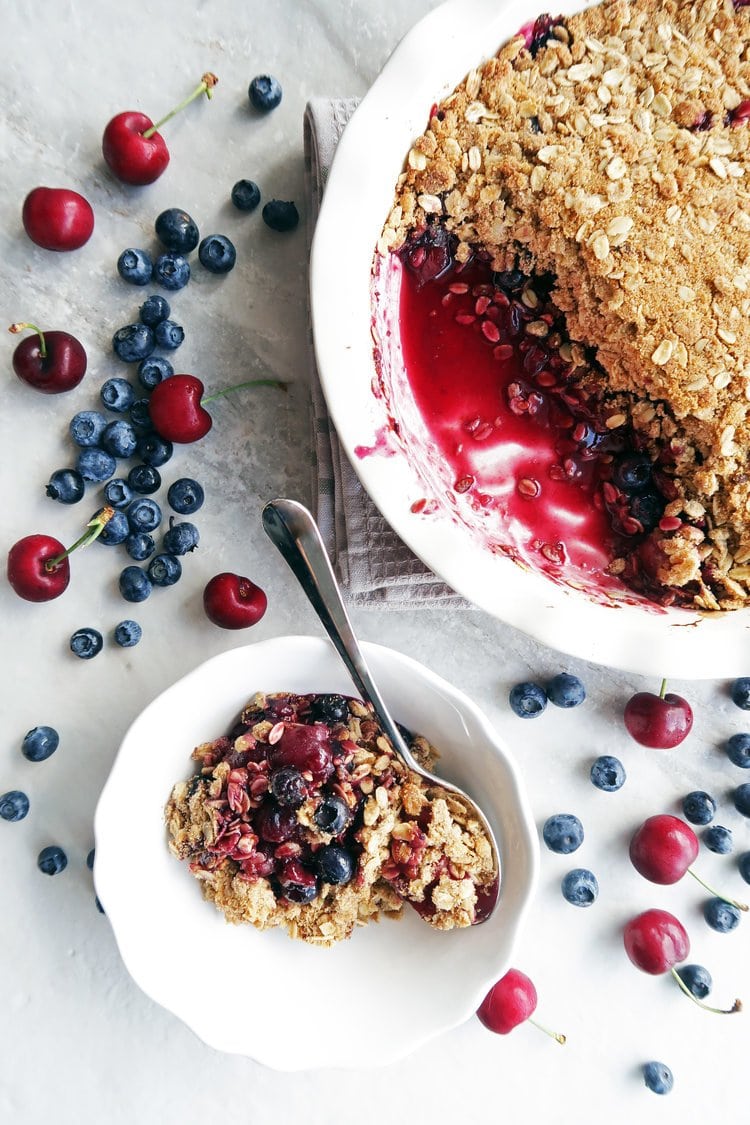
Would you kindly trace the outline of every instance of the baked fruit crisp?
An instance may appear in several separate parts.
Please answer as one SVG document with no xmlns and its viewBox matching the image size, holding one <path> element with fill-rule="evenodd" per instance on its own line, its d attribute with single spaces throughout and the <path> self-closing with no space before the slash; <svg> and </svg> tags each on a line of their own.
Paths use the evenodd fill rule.
<svg viewBox="0 0 750 1125">
<path fill-rule="evenodd" d="M 436 929 L 470 926 L 481 918 L 483 908 L 495 902 L 491 847 L 479 824 L 459 799 L 427 784 L 403 765 L 364 703 L 338 695 L 274 694 L 255 694 L 229 735 L 198 746 L 191 755 L 201 767 L 189 780 L 176 784 L 165 809 L 170 848 L 200 881 L 204 893 L 233 923 L 248 922 L 261 929 L 283 925 L 292 936 L 324 947 L 351 935 L 354 927 L 384 915 L 398 915 L 406 900 Z M 408 736 L 413 754 L 428 767 L 437 754 L 423 738 Z"/>
<path fill-rule="evenodd" d="M 717 610 L 746 606 L 750 597 L 750 318 L 750 10 L 737 1 L 612 0 L 570 17 L 539 16 L 431 111 L 428 129 L 413 143 L 378 249 L 381 257 L 397 252 L 417 290 L 440 286 L 441 302 L 467 334 L 482 335 L 504 375 L 505 413 L 555 426 L 558 460 L 544 479 L 523 478 L 517 491 L 531 503 L 556 476 L 584 483 L 590 502 L 609 521 L 607 573 L 656 602 Z M 489 418 L 465 418 L 467 440 L 487 440 L 486 428 L 503 422 Z M 479 484 L 467 472 L 456 481 L 455 491 L 473 493 Z M 539 540 L 553 566 L 561 545 Z"/>
</svg>

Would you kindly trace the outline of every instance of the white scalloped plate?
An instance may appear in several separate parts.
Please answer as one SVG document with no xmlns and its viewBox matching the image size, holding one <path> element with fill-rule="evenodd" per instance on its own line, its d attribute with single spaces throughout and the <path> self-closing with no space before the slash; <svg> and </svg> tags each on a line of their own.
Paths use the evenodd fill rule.
<svg viewBox="0 0 750 1125">
<path fill-rule="evenodd" d="M 430 106 L 451 91 L 472 67 L 491 55 L 533 15 L 526 0 L 450 0 L 423 19 L 400 44 L 352 119 L 339 145 L 327 185 L 314 240 L 311 263 L 311 295 L 316 353 L 324 391 L 340 439 L 366 490 L 398 534 L 432 570 L 478 607 L 562 651 L 597 662 L 646 674 L 699 678 L 737 675 L 746 672 L 750 655 L 750 610 L 711 615 L 632 604 L 604 604 L 484 548 L 449 509 L 429 516 L 410 511 L 412 503 L 425 496 L 424 466 L 414 462 L 424 445 L 409 432 L 404 442 L 391 441 L 392 429 L 384 399 L 373 392 L 376 376 L 372 345 L 371 272 L 374 248 L 393 201 L 395 184 L 413 139 L 424 131 Z M 566 15 L 580 9 L 583 4 L 562 0 L 553 9 Z M 408 425 L 416 425 L 411 410 Z"/>
<path fill-rule="evenodd" d="M 216 1049 L 245 1055 L 282 1071 L 319 1067 L 372 1067 L 387 1064 L 471 1016 L 491 986 L 506 970 L 537 879 L 538 849 L 535 826 L 519 777 L 508 751 L 484 715 L 466 696 L 412 659 L 372 643 L 363 646 L 374 675 L 398 721 L 423 734 L 441 750 L 440 771 L 479 800 L 496 833 L 503 868 L 500 902 L 488 922 L 468 930 L 437 933 L 408 908 L 403 919 L 367 925 L 332 949 L 315 948 L 289 938 L 285 932 L 230 925 L 202 893 L 186 866 L 169 853 L 162 811 L 174 783 L 192 774 L 192 747 L 224 733 L 254 691 L 354 692 L 333 646 L 313 637 L 282 637 L 229 651 L 206 662 L 158 697 L 137 718 L 125 736 L 95 813 L 95 887 L 114 931 L 126 968 L 143 991 L 186 1023 L 203 1040 Z M 347 1034 L 327 1035 L 315 1012 L 329 1012 L 334 1003 L 345 1019 Z"/>
</svg>

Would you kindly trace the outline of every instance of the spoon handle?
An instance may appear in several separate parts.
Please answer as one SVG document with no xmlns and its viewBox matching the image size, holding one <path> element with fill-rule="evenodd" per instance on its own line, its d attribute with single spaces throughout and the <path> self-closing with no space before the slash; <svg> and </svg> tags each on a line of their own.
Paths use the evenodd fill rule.
<svg viewBox="0 0 750 1125">
<path fill-rule="evenodd" d="M 262 513 L 263 526 L 266 533 L 285 559 L 307 596 L 363 698 L 371 702 L 384 732 L 409 767 L 421 772 L 388 710 L 372 677 L 355 635 L 318 528 L 310 512 L 300 503 L 286 499 L 279 499 L 266 504 Z"/>
</svg>

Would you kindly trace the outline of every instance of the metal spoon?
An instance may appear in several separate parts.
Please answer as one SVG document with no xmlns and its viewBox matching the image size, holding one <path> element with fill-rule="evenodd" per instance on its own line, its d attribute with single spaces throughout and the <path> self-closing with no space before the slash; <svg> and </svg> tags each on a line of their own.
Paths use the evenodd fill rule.
<svg viewBox="0 0 750 1125">
<path fill-rule="evenodd" d="M 479 821 L 491 845 L 494 875 L 489 888 L 480 892 L 481 900 L 478 904 L 476 924 L 487 920 L 494 910 L 499 894 L 499 853 L 493 832 L 485 816 L 473 800 L 459 788 L 423 768 L 413 756 L 383 700 L 359 646 L 319 531 L 311 513 L 300 503 L 286 499 L 279 499 L 266 504 L 262 513 L 263 528 L 288 564 L 302 587 L 345 665 L 363 700 L 370 703 L 381 727 L 408 768 L 430 783 L 459 798 Z"/>
</svg>

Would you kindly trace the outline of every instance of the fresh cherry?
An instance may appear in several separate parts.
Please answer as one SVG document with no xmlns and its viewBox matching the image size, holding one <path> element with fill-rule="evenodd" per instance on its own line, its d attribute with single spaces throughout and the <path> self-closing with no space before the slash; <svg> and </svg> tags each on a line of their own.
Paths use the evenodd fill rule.
<svg viewBox="0 0 750 1125">
<path fill-rule="evenodd" d="M 102 531 L 114 514 L 114 509 L 107 506 L 98 512 L 87 525 L 87 530 L 68 550 L 55 538 L 42 534 L 26 536 L 14 544 L 8 553 L 7 568 L 8 581 L 17 595 L 31 602 L 42 602 L 51 600 L 61 595 L 68 586 L 70 579 L 69 555 L 76 549 L 93 541 Z"/>
<path fill-rule="evenodd" d="M 89 240 L 94 228 L 94 213 L 88 201 L 72 189 L 39 187 L 32 190 L 25 199 L 22 211 L 22 222 L 28 236 L 36 244 L 46 249 L 56 251 L 70 251 L 80 248 Z"/>
<path fill-rule="evenodd" d="M 247 578 L 227 571 L 211 578 L 204 589 L 203 602 L 206 615 L 215 624 L 223 628 L 232 629 L 246 628 L 255 624 L 263 617 L 267 607 L 267 598 L 263 590 Z"/>
<path fill-rule="evenodd" d="M 125 111 L 111 118 L 104 131 L 102 146 L 104 159 L 116 177 L 127 184 L 142 186 L 154 182 L 164 171 L 169 163 L 170 155 L 165 141 L 158 131 L 163 125 L 192 101 L 204 93 L 211 99 L 213 87 L 219 82 L 215 75 L 206 73 L 197 87 L 186 99 L 155 124 L 143 113 L 136 111 Z"/>
<path fill-rule="evenodd" d="M 648 818 L 636 831 L 631 839 L 629 851 L 631 861 L 638 872 L 650 881 L 662 885 L 671 885 L 680 880 L 686 872 L 690 873 L 698 882 L 713 894 L 741 910 L 748 910 L 747 906 L 722 896 L 702 880 L 691 867 L 699 851 L 699 842 L 695 833 L 689 825 L 679 818 L 668 814 L 660 814 Z"/>
<path fill-rule="evenodd" d="M 550 1031 L 530 1018 L 537 1008 L 537 993 L 533 982 L 523 973 L 515 969 L 510 969 L 491 989 L 477 1011 L 478 1018 L 488 1029 L 498 1034 L 507 1034 L 517 1026 L 527 1020 L 561 1044 L 565 1043 L 565 1036 Z"/>
<path fill-rule="evenodd" d="M 273 768 L 292 767 L 304 774 L 309 771 L 314 782 L 321 784 L 326 781 L 333 771 L 333 760 L 328 727 L 321 724 L 308 724 L 286 723 L 279 741 L 272 746 L 269 752 L 269 759 Z"/>
<path fill-rule="evenodd" d="M 277 380 L 267 379 L 250 380 L 229 387 L 203 398 L 204 386 L 200 380 L 192 375 L 178 374 L 166 379 L 154 388 L 149 403 L 149 413 L 153 426 L 162 437 L 175 443 L 186 444 L 199 440 L 207 434 L 212 426 L 212 417 L 204 408 L 206 404 L 237 390 L 252 386 L 274 386 L 285 389 L 286 384 Z"/>
<path fill-rule="evenodd" d="M 34 324 L 20 322 L 9 326 L 10 333 L 17 334 L 26 329 L 32 330 L 37 334 L 20 341 L 13 354 L 13 368 L 18 378 L 43 393 L 54 394 L 68 391 L 80 383 L 87 369 L 87 355 L 82 345 L 75 337 L 64 331 L 51 331 L 43 334 Z"/>
<path fill-rule="evenodd" d="M 676 746 L 682 742 L 690 732 L 693 722 L 693 713 L 689 703 L 683 697 L 671 693 L 665 694 L 667 680 L 663 680 L 659 695 L 648 692 L 639 692 L 632 696 L 624 708 L 624 720 L 626 728 L 635 741 L 650 748 L 668 749 Z"/>
</svg>

